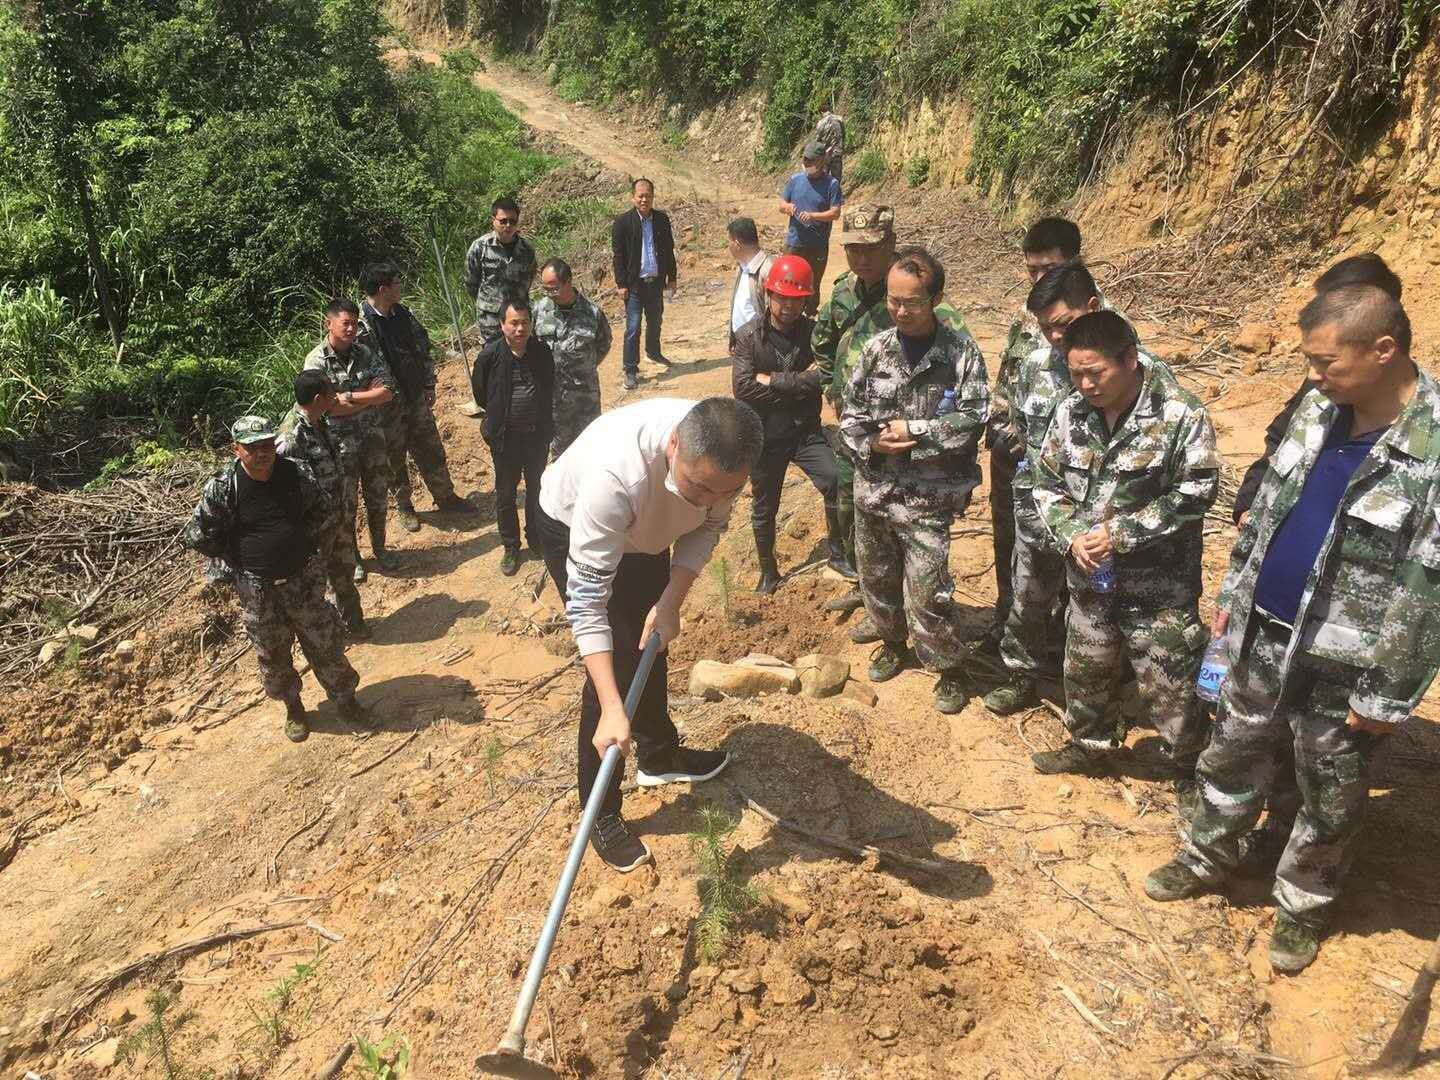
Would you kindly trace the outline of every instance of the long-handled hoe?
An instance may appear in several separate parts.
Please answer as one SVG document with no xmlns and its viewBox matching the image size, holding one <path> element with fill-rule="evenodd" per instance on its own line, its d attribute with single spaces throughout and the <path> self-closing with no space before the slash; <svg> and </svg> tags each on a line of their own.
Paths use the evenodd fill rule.
<svg viewBox="0 0 1440 1080">
<path fill-rule="evenodd" d="M 559 1077 L 554 1069 L 525 1057 L 525 1033 L 543 975 L 600 807 L 620 758 L 619 747 L 613 745 L 607 749 L 579 824 L 504 1037 L 494 1051 L 480 1056 L 475 1064 L 481 1073 L 524 1080 L 542 1080 Z M 661 648 L 660 636 L 653 632 L 645 647 L 623 703 L 627 717 L 634 715 L 652 668 Z"/>
<path fill-rule="evenodd" d="M 1407 1004 L 1390 1038 L 1376 1061 L 1357 1070 L 1359 1075 L 1399 1076 L 1414 1065 L 1430 1014 L 1432 992 L 1440 973 L 1440 940 L 1437 940 L 1430 955 L 1415 979 Z"/>
</svg>

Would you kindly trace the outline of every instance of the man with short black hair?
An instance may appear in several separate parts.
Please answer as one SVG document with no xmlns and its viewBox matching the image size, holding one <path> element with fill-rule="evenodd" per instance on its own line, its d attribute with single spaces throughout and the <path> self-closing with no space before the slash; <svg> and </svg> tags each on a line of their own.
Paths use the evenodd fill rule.
<svg viewBox="0 0 1440 1080">
<path fill-rule="evenodd" d="M 1036 350 L 1047 345 L 1030 307 L 1024 303 L 1009 327 L 1006 344 L 999 357 L 985 440 L 990 450 L 989 495 L 994 543 L 997 596 L 994 621 L 981 644 L 982 650 L 997 652 L 1012 605 L 1016 531 L 1014 481 L 1016 468 L 1025 451 L 1015 418 L 1015 383 L 1022 361 Z M 1035 222 L 1023 236 L 1021 247 L 1026 276 L 1031 287 L 1050 271 L 1080 257 L 1081 232 L 1074 223 L 1059 217 L 1044 217 Z"/>
<path fill-rule="evenodd" d="M 727 224 L 727 252 L 737 268 L 732 288 L 729 346 L 733 353 L 736 335 L 744 326 L 763 312 L 766 305 L 765 281 L 775 258 L 760 247 L 757 225 L 751 217 L 738 217 Z"/>
<path fill-rule="evenodd" d="M 370 636 L 354 580 L 353 518 L 347 523 L 344 517 L 344 468 L 342 464 L 339 439 L 330 430 L 327 417 L 339 401 L 326 374 L 316 370 L 301 370 L 294 380 L 295 406 L 280 427 L 277 449 L 280 456 L 295 461 L 317 486 L 326 499 L 325 513 L 314 537 L 321 568 L 333 591 L 348 632 L 353 639 L 364 640 Z"/>
<path fill-rule="evenodd" d="M 417 532 L 420 524 L 414 512 L 407 456 L 412 456 L 438 511 L 457 513 L 470 513 L 471 505 L 456 495 L 442 440 L 432 412 L 436 396 L 436 372 L 429 334 L 410 309 L 402 303 L 401 273 L 394 263 L 380 262 L 365 267 L 358 281 L 365 298 L 360 305 L 360 327 L 358 340 L 383 355 L 395 381 L 395 398 L 382 409 L 381 420 L 384 427 L 390 476 L 399 522 L 406 531 Z"/>
<path fill-rule="evenodd" d="M 820 493 L 825 507 L 831 566 L 845 566 L 845 550 L 835 506 L 836 460 L 820 424 L 821 374 L 815 367 L 811 343 L 812 324 L 802 313 L 813 290 L 809 264 L 797 256 L 787 254 L 774 261 L 766 280 L 766 307 L 736 334 L 732 348 L 732 389 L 736 398 L 752 406 L 760 416 L 765 430 L 765 449 L 751 476 L 752 524 L 761 576 L 755 591 L 768 596 L 779 586 L 780 574 L 775 553 L 777 516 L 786 470 L 792 462 L 800 466 Z"/>
<path fill-rule="evenodd" d="M 352 300 L 337 297 L 326 308 L 325 337 L 307 356 L 302 368 L 323 372 L 336 391 L 339 399 L 330 412 L 330 426 L 338 440 L 345 481 L 342 514 L 354 546 L 354 527 L 359 505 L 358 489 L 362 489 L 373 556 L 382 569 L 392 572 L 400 562 L 386 547 L 386 526 L 390 480 L 389 459 L 380 409 L 394 398 L 395 380 L 382 354 L 358 340 L 359 308 Z M 357 553 L 354 580 L 362 581 L 366 575 Z"/>
<path fill-rule="evenodd" d="M 944 267 L 924 250 L 915 250 L 897 259 L 887 278 L 887 307 L 895 326 L 872 337 L 861 351 L 843 400 L 840 433 L 855 455 L 856 549 L 862 598 L 881 638 L 868 673 L 875 683 L 893 678 L 908 665 L 907 639 L 913 634 L 919 660 L 940 675 L 935 690 L 936 708 L 946 714 L 961 712 L 967 700 L 960 643 L 953 621 L 953 584 L 948 565 L 951 522 L 964 512 L 981 475 L 976 457 L 990 397 L 983 358 L 972 338 L 939 322 L 934 311 L 944 290 Z"/>
<path fill-rule="evenodd" d="M 818 297 L 828 260 L 831 224 L 841 216 L 842 198 L 840 182 L 826 172 L 825 147 L 813 138 L 802 151 L 801 170 L 790 177 L 782 190 L 780 211 L 790 219 L 785 252 L 805 259 L 812 268 L 815 292 L 806 306 L 806 315 L 813 318 L 818 310 Z"/>
<path fill-rule="evenodd" d="M 665 291 L 676 287 L 679 276 L 669 215 L 654 208 L 655 189 L 652 180 L 642 177 L 632 181 L 632 210 L 616 217 L 612 225 L 612 251 L 614 278 L 618 292 L 625 305 L 626 323 L 622 358 L 624 390 L 632 390 L 638 387 L 639 352 L 642 323 L 645 331 L 645 351 L 649 359 L 665 367 L 671 366 L 660 347 Z"/>
<path fill-rule="evenodd" d="M 1166 744 L 1184 817 L 1195 759 L 1204 745 L 1205 721 L 1195 702 L 1194 682 L 1206 641 L 1198 610 L 1204 518 L 1218 494 L 1219 461 L 1214 430 L 1204 406 L 1175 380 L 1167 367 L 1140 353 L 1133 329 L 1118 312 L 1098 311 L 1077 317 L 1064 331 L 1063 348 L 1074 392 L 1060 403 L 1038 454 L 1032 462 L 1034 504 L 1057 552 L 1067 555 L 1069 595 L 1065 663 L 1066 726 L 1072 740 L 1063 749 L 1032 754 L 1038 772 L 1098 775 L 1106 769 L 1108 753 L 1121 745 L 1114 708 L 1123 659 L 1127 654 L 1137 674 L 1141 706 Z"/>
<path fill-rule="evenodd" d="M 339 613 L 326 601 L 324 572 L 316 555 L 316 537 L 323 528 L 328 503 L 308 472 L 291 460 L 277 457 L 274 427 L 264 417 L 244 416 L 231 427 L 233 460 L 207 482 L 183 537 L 186 547 L 223 561 L 232 569 L 245 630 L 254 648 L 266 695 L 286 704 L 285 735 L 296 743 L 308 738 L 308 724 L 301 696 L 301 679 L 293 664 L 292 650 L 295 640 L 344 720 L 367 727 L 372 723 L 370 713 L 354 698 L 359 677 L 344 655 L 344 634 Z"/>
<path fill-rule="evenodd" d="M 571 266 L 561 258 L 552 258 L 541 268 L 541 284 L 544 295 L 534 308 L 534 335 L 551 348 L 555 364 L 554 424 L 551 451 L 557 458 L 590 422 L 600 415 L 602 402 L 597 368 L 612 348 L 612 333 L 609 320 L 601 309 L 575 287 Z"/>
<path fill-rule="evenodd" d="M 579 798 L 585 804 L 598 773 L 602 754 L 614 743 L 628 754 L 633 737 L 638 753 L 636 780 L 641 787 L 709 780 L 727 767 L 728 753 L 684 748 L 667 710 L 667 652 L 661 651 L 635 713 L 627 719 L 622 698 L 636 672 L 643 647 L 653 630 L 667 649 L 680 630 L 680 608 L 727 526 L 735 497 L 743 487 L 765 444 L 763 427 L 753 408 L 729 398 L 715 397 L 698 402 L 658 397 L 607 412 L 590 425 L 543 476 L 540 527 L 547 567 L 563 601 L 586 672 L 578 733 Z M 632 834 L 621 815 L 621 770 L 615 771 L 590 842 L 610 868 L 626 873 L 651 859 L 648 847 Z"/>
<path fill-rule="evenodd" d="M 1294 974 L 1312 962 L 1356 850 L 1369 793 L 1369 775 L 1376 749 L 1419 707 L 1440 662 L 1440 487 L 1435 448 L 1440 444 L 1440 388 L 1411 359 L 1411 325 L 1401 304 L 1378 287 L 1352 284 L 1318 294 L 1299 314 L 1301 345 L 1315 381 L 1267 468 L 1256 502 L 1234 548 L 1210 630 L 1225 641 L 1230 668 L 1221 688 L 1215 732 L 1198 765 L 1199 802 L 1179 856 L 1147 877 L 1146 893 L 1159 902 L 1186 898 L 1220 887 L 1237 866 L 1240 839 L 1256 824 L 1283 747 L 1293 747 L 1302 805 L 1275 875 L 1276 917 L 1268 954 L 1275 970 Z"/>
<path fill-rule="evenodd" d="M 499 337 L 503 306 L 507 300 L 528 298 L 536 273 L 536 254 L 530 242 L 519 234 L 520 208 L 513 198 L 501 197 L 492 202 L 491 230 L 475 240 L 466 253 L 465 286 L 475 305 L 476 325 L 480 333 L 483 348 Z"/>
<path fill-rule="evenodd" d="M 517 573 L 522 559 L 520 526 L 516 502 L 517 490 L 522 477 L 525 485 L 525 538 L 532 553 L 540 553 L 539 495 L 554 428 L 554 361 L 551 349 L 533 333 L 532 311 L 527 299 L 507 299 L 502 311 L 501 336 L 485 347 L 477 358 L 472 374 L 474 401 L 486 411 L 481 423 L 482 435 L 491 451 L 495 478 L 497 527 L 502 545 L 501 573 L 509 577 Z"/>
</svg>

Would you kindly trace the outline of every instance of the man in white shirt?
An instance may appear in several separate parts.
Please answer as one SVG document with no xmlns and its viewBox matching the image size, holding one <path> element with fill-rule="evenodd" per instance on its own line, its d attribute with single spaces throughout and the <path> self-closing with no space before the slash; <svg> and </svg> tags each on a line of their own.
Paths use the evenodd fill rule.
<svg viewBox="0 0 1440 1080">
<path fill-rule="evenodd" d="M 732 305 L 729 332 L 730 346 L 733 350 L 736 333 L 749 322 L 766 310 L 765 281 L 775 257 L 763 251 L 760 246 L 757 227 L 752 217 L 738 217 L 727 224 L 727 250 L 738 267 L 732 289 Z"/>
<path fill-rule="evenodd" d="M 637 783 L 642 786 L 710 780 L 728 765 L 728 753 L 682 748 L 667 709 L 666 652 L 661 652 L 633 717 L 626 717 L 622 697 L 636 671 L 644 641 L 656 630 L 666 648 L 679 632 L 680 607 L 727 525 L 735 496 L 743 488 L 763 448 L 763 427 L 753 408 L 732 398 L 712 397 L 699 402 L 658 397 L 609 412 L 594 420 L 546 471 L 541 482 L 539 529 L 546 566 L 560 593 L 587 673 L 578 736 L 579 796 L 587 802 L 605 749 L 616 743 L 628 754 L 633 737 L 638 752 Z M 649 849 L 630 832 L 621 815 L 620 772 L 616 770 L 592 835 L 592 845 L 610 867 L 625 873 L 651 860 Z"/>
</svg>

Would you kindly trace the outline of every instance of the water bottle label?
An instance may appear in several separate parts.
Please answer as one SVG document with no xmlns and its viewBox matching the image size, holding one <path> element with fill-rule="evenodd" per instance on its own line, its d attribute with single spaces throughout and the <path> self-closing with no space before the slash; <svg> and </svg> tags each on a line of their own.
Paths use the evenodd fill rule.
<svg viewBox="0 0 1440 1080">
<path fill-rule="evenodd" d="M 1105 560 L 1092 574 L 1090 580 L 1092 589 L 1098 593 L 1107 593 L 1113 590 L 1115 583 L 1115 565 L 1113 557 Z"/>
<path fill-rule="evenodd" d="M 1196 689 L 1197 695 L 1207 702 L 1214 703 L 1218 701 L 1220 688 L 1225 675 L 1224 669 L 1207 662 L 1202 665 L 1198 675 Z"/>
</svg>

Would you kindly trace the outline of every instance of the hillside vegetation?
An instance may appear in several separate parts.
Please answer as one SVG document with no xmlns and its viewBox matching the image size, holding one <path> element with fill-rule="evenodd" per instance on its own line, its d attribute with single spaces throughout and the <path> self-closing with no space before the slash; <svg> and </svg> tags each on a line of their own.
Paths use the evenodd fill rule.
<svg viewBox="0 0 1440 1080">
<path fill-rule="evenodd" d="M 195 0 L 69 0 L 0 10 L 0 380 L 0 442 L 84 429 L 100 420 L 174 443 L 208 437 L 241 411 L 278 411 L 287 404 L 292 374 L 319 334 L 319 310 L 329 294 L 355 294 L 354 276 L 366 261 L 390 257 L 411 271 L 418 301 L 436 330 L 445 324 L 428 237 L 433 227 L 443 239 L 454 283 L 464 244 L 486 225 L 493 196 L 516 193 L 557 163 L 526 145 L 522 125 L 468 79 L 476 60 L 461 53 L 440 66 L 386 62 L 395 39 L 375 0 L 298 0 L 283 4 Z"/>
</svg>

